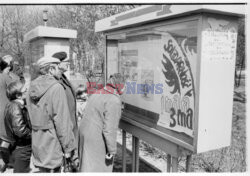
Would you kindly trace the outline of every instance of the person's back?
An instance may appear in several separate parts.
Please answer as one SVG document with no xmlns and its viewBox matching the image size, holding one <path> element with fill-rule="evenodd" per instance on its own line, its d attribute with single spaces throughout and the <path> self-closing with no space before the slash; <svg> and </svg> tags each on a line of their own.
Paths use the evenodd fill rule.
<svg viewBox="0 0 250 176">
<path fill-rule="evenodd" d="M 93 117 L 88 119 L 88 120 L 93 121 L 100 123 L 103 123 L 103 114 L 105 110 L 104 108 L 107 103 L 112 102 L 117 102 L 117 104 L 121 104 L 120 103 L 119 95 L 112 94 L 103 89 L 101 94 L 94 94 L 89 97 L 87 105 L 85 107 L 85 113 L 87 116 L 91 116 L 91 114 L 95 114 L 98 113 L 98 116 Z"/>
<path fill-rule="evenodd" d="M 62 86 L 51 76 L 40 76 L 35 80 L 31 82 L 29 97 L 28 103 L 30 112 L 32 127 L 32 148 L 34 156 L 34 165 L 38 167 L 53 169 L 60 167 L 62 163 L 63 157 L 63 150 L 60 144 L 61 142 L 69 144 L 68 146 L 64 146 L 66 150 L 71 151 L 76 148 L 75 147 L 74 141 L 69 141 L 67 140 L 73 138 L 73 133 L 68 129 L 72 129 L 72 125 L 69 120 L 69 118 L 65 119 L 59 119 L 65 115 L 69 116 L 68 108 L 63 106 L 67 105 L 66 101 L 66 97 Z M 55 129 L 54 122 L 59 124 L 56 125 L 61 128 Z M 60 131 L 62 136 L 58 136 L 56 130 Z M 62 138 L 63 141 L 60 141 L 60 137 Z M 52 117 L 55 113 L 56 117 Z"/>
<path fill-rule="evenodd" d="M 118 129 L 118 124 L 120 119 L 121 111 L 121 103 L 119 95 L 114 92 L 114 89 L 112 92 L 102 89 L 100 94 L 94 94 L 89 97 L 88 102 L 85 108 L 85 112 L 80 122 L 79 131 L 80 129 L 80 146 L 79 150 L 81 158 L 80 171 L 83 172 L 111 172 L 113 165 L 105 163 L 105 157 L 107 153 L 116 154 L 116 133 Z"/>
<path fill-rule="evenodd" d="M 76 157 L 78 155 L 74 152 L 77 148 L 75 139 L 72 130 L 72 124 L 70 120 L 70 113 L 68 107 L 67 98 L 63 86 L 59 83 L 58 78 L 58 71 L 59 73 L 58 64 L 61 62 L 57 59 L 48 57 L 43 57 L 36 62 L 39 67 L 39 75 L 36 79 L 31 82 L 29 91 L 27 99 L 27 103 L 32 127 L 32 150 L 34 158 L 34 165 L 39 168 L 40 172 L 59 172 L 63 161 L 63 156 L 72 159 L 75 153 Z"/>
</svg>

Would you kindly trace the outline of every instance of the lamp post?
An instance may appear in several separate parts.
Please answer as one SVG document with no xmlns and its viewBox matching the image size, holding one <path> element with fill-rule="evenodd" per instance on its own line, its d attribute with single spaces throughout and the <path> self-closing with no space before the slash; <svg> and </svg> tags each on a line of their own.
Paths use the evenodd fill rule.
<svg viewBox="0 0 250 176">
<path fill-rule="evenodd" d="M 48 10 L 44 9 L 46 10 L 43 10 L 43 16 L 44 26 L 47 26 L 48 17 L 47 12 L 48 14 Z"/>
</svg>

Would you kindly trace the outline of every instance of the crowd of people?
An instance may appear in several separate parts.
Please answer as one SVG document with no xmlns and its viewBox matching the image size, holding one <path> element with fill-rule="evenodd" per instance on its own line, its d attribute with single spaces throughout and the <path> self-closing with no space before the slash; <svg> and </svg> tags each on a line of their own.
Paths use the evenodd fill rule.
<svg viewBox="0 0 250 176">
<path fill-rule="evenodd" d="M 87 88 L 81 84 L 76 90 L 64 73 L 66 72 L 69 64 L 69 60 L 65 52 L 58 52 L 51 56 L 46 56 L 41 58 L 35 63 L 37 70 L 37 76 L 27 86 L 27 81 L 21 76 L 13 73 L 13 59 L 9 54 L 0 58 L 0 163 L 0 168 L 2 173 L 9 167 L 13 168 L 14 173 L 21 173 L 31 172 L 30 166 L 33 165 L 38 172 L 112 172 L 114 159 L 116 152 L 116 141 L 118 126 L 121 115 L 121 103 L 120 96 L 123 91 L 120 85 L 124 85 L 125 79 L 118 73 L 112 75 L 107 82 L 106 86 L 103 87 L 102 94 L 97 94 L 87 95 Z M 77 99 L 82 100 L 77 102 Z"/>
</svg>

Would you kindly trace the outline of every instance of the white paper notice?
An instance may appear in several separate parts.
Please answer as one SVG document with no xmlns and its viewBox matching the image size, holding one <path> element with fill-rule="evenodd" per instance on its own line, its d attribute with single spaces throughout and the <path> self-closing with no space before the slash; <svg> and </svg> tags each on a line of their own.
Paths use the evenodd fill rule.
<svg viewBox="0 0 250 176">
<path fill-rule="evenodd" d="M 203 50 L 203 58 L 206 59 L 212 60 L 219 59 L 230 59 L 230 60 L 234 58 L 236 50 L 236 45 L 237 33 L 236 33 L 229 31 L 204 31 L 202 32 L 202 36 L 203 46 L 202 44 Z"/>
</svg>

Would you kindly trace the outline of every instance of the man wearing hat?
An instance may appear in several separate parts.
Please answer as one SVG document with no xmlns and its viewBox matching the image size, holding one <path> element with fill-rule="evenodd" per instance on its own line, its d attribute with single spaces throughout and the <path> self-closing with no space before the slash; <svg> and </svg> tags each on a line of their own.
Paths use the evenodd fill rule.
<svg viewBox="0 0 250 176">
<path fill-rule="evenodd" d="M 68 70 L 69 60 L 69 58 L 67 58 L 67 53 L 65 52 L 58 52 L 54 54 L 53 53 L 52 57 L 57 58 L 62 62 L 59 64 L 59 68 L 61 72 L 61 76 L 60 81 L 61 83 L 64 87 L 67 98 L 69 108 L 71 115 L 70 117 L 73 125 L 73 132 L 75 136 L 76 139 L 78 139 L 78 127 L 77 123 L 76 106 L 76 100 L 75 91 L 73 88 L 73 87 L 70 82 L 67 78 L 64 73 Z"/>
<path fill-rule="evenodd" d="M 73 126 L 70 119 L 70 112 L 68 106 L 67 97 L 63 87 L 59 81 L 60 77 L 60 73 L 59 66 L 60 60 L 56 58 L 50 57 L 43 57 L 38 60 L 36 64 L 39 69 L 37 78 L 31 82 L 29 91 L 27 99 L 27 103 L 31 122 L 32 126 L 32 150 L 34 158 L 34 165 L 38 168 L 40 172 L 60 172 L 61 167 L 63 160 L 63 156 L 76 164 L 78 163 L 78 157 L 76 152 L 75 152 L 77 148 L 75 138 L 73 132 Z"/>
</svg>

